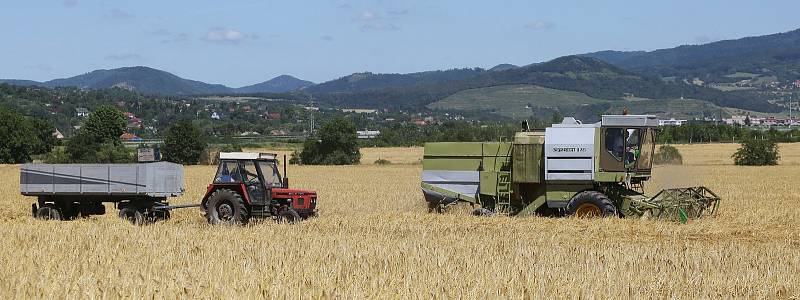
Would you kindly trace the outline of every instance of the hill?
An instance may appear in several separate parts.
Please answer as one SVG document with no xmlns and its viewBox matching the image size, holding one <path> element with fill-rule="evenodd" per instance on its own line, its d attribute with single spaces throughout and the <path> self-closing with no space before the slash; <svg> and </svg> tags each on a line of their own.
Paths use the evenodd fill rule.
<svg viewBox="0 0 800 300">
<path fill-rule="evenodd" d="M 647 99 L 625 100 L 613 100 L 594 98 L 582 93 L 576 92 L 552 89 L 533 85 L 502 85 L 461 91 L 446 98 L 428 105 L 432 109 L 463 111 L 480 111 L 489 112 L 515 119 L 524 119 L 537 118 L 541 120 L 546 120 L 556 113 L 563 115 L 575 116 L 584 121 L 589 122 L 597 121 L 599 116 L 603 114 L 619 114 L 625 107 L 635 114 L 654 114 L 664 118 L 701 118 L 707 116 L 729 116 L 728 110 L 705 101 L 690 99 L 667 99 L 657 100 Z"/>
<path fill-rule="evenodd" d="M 315 83 L 308 81 L 299 79 L 289 75 L 281 75 L 264 82 L 234 89 L 236 93 L 281 93 L 292 92 L 312 85 Z"/>
<path fill-rule="evenodd" d="M 634 51 L 630 52 L 616 51 L 605 51 L 583 54 L 582 56 L 597 58 L 628 70 L 664 77 L 676 76 L 686 78 L 691 78 L 695 77 L 717 81 L 725 81 L 726 75 L 742 72 L 776 76 L 782 80 L 791 80 L 800 79 L 800 28 L 789 32 L 730 40 L 721 41 L 700 45 L 686 45 L 673 48 L 650 51 Z"/>
<path fill-rule="evenodd" d="M 98 70 L 69 78 L 52 80 L 42 83 L 48 87 L 76 87 L 84 89 L 100 89 L 118 87 L 146 94 L 159 94 L 180 95 L 203 94 L 232 93 L 231 89 L 223 85 L 217 84 L 209 84 L 198 81 L 184 79 L 167 72 L 147 67 L 138 66 L 136 67 L 126 67 L 108 70 Z"/>
<path fill-rule="evenodd" d="M 318 100 L 332 104 L 356 107 L 379 107 L 383 106 L 416 107 L 436 102 L 456 93 L 465 90 L 507 85 L 533 85 L 557 90 L 578 92 L 597 99 L 619 100 L 631 96 L 654 99 L 687 98 L 706 100 L 720 106 L 731 107 L 761 111 L 780 111 L 779 107 L 769 103 L 756 95 L 745 92 L 728 93 L 708 88 L 677 82 L 666 82 L 656 77 L 640 75 L 620 68 L 595 58 L 579 56 L 565 56 L 548 62 L 500 71 L 485 72 L 459 80 L 401 86 L 388 86 L 384 88 L 354 92 L 315 94 Z"/>
<path fill-rule="evenodd" d="M 489 71 L 503 71 L 511 69 L 519 68 L 519 66 L 511 64 L 499 64 L 489 69 Z"/>
<path fill-rule="evenodd" d="M 402 74 L 379 74 L 368 72 L 356 73 L 336 79 L 305 88 L 304 91 L 314 93 L 338 93 L 357 92 L 389 88 L 394 88 L 421 85 L 428 85 L 452 81 L 464 80 L 485 73 L 486 70 L 479 68 L 466 68 L 462 69 L 443 70 Z"/>
</svg>

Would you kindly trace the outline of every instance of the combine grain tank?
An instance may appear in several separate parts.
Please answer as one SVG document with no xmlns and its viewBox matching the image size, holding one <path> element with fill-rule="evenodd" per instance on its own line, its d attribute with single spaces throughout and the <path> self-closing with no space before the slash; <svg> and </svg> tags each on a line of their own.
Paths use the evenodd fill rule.
<svg viewBox="0 0 800 300">
<path fill-rule="evenodd" d="M 183 165 L 162 162 L 143 164 L 25 164 L 21 166 L 20 190 L 23 195 L 38 197 L 38 205 L 33 203 L 32 210 L 35 217 L 45 219 L 68 220 L 80 216 L 98 215 L 106 213 L 102 202 L 112 202 L 119 210 L 120 217 L 139 223 L 169 218 L 169 209 L 159 209 L 168 207 L 167 198 L 181 196 L 184 191 Z"/>
</svg>

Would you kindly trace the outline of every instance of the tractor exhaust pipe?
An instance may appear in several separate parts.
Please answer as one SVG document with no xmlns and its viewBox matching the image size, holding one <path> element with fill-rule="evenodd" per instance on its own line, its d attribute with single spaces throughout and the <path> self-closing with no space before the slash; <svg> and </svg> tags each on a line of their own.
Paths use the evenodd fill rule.
<svg viewBox="0 0 800 300">
<path fill-rule="evenodd" d="M 287 163 L 288 163 L 286 155 L 284 153 L 283 158 L 283 184 L 282 182 L 283 188 L 289 188 L 289 182 L 287 170 Z"/>
</svg>

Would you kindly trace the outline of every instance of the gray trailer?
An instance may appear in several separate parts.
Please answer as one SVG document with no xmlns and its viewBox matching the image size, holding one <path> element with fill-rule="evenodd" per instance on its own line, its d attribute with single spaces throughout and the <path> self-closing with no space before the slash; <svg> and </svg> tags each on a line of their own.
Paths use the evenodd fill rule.
<svg viewBox="0 0 800 300">
<path fill-rule="evenodd" d="M 167 198 L 181 196 L 184 191 L 183 165 L 166 162 L 142 164 L 25 164 L 21 165 L 20 186 L 21 195 L 38 197 L 38 204 L 32 204 L 32 212 L 35 217 L 45 219 L 68 220 L 81 216 L 100 215 L 105 213 L 103 202 L 112 202 L 119 210 L 119 216 L 135 223 L 150 222 L 169 218 L 169 209 L 178 207 L 168 205 Z"/>
</svg>

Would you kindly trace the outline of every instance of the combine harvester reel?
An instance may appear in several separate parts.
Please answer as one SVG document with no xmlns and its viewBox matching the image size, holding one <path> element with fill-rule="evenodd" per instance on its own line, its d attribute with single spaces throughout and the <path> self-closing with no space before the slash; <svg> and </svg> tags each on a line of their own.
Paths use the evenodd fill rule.
<svg viewBox="0 0 800 300">
<path fill-rule="evenodd" d="M 648 201 L 654 206 L 645 217 L 675 221 L 679 221 L 685 224 L 688 220 L 708 217 L 712 217 L 716 214 L 721 199 L 714 192 L 707 188 L 702 186 L 694 187 L 666 189 L 659 192 Z"/>
</svg>

